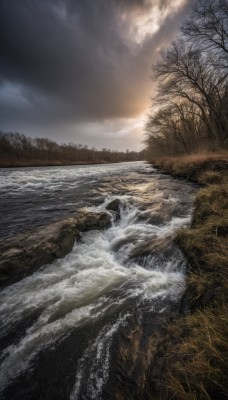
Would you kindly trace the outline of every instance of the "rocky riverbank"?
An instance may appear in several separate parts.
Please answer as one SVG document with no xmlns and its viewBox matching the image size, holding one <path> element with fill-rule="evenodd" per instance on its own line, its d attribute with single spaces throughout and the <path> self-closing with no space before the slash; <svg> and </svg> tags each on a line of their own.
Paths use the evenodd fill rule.
<svg viewBox="0 0 228 400">
<path fill-rule="evenodd" d="M 104 229 L 111 225 L 111 215 L 107 213 L 95 213 L 80 211 L 70 217 L 33 230 L 24 234 L 19 234 L 0 242 L 0 251 L 1 255 L 0 266 L 0 285 L 3 286 L 16 282 L 26 276 L 31 274 L 43 265 L 50 263 L 56 259 L 61 258 L 71 251 L 76 239 L 80 240 L 80 232 L 96 229 Z"/>
</svg>

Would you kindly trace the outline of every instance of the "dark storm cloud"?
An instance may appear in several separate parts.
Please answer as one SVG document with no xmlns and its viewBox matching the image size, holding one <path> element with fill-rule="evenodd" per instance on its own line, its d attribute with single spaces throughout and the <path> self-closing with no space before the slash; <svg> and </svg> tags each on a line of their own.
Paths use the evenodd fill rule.
<svg viewBox="0 0 228 400">
<path fill-rule="evenodd" d="M 147 101 L 149 68 L 156 56 L 156 48 L 167 40 L 175 30 L 184 8 L 180 8 L 179 12 L 167 16 L 153 37 L 147 32 L 140 37 L 140 29 L 144 32 L 144 21 L 153 7 L 157 7 L 165 13 L 170 6 L 170 2 L 165 0 L 0 0 L 0 81 L 1 85 L 0 104 L 0 118 L 5 124 L 10 117 L 22 121 L 50 123 L 98 120 L 136 116 L 141 112 Z M 183 4 L 184 0 L 178 1 Z"/>
<path fill-rule="evenodd" d="M 115 12 L 112 2 L 87 0 L 72 2 L 74 1 L 42 0 L 22 1 L 4 0 L 0 2 L 0 35 L 2 40 L 0 57 L 1 67 L 1 79 L 22 83 L 29 87 L 53 97 L 58 97 L 69 104 L 77 114 L 109 114 L 109 109 L 114 113 L 121 114 L 121 107 L 116 107 L 114 99 L 118 94 L 119 68 L 129 53 L 127 45 L 121 40 L 121 36 L 116 29 Z M 106 104 L 109 96 L 109 106 Z M 127 111 L 123 110 L 123 114 Z"/>
</svg>

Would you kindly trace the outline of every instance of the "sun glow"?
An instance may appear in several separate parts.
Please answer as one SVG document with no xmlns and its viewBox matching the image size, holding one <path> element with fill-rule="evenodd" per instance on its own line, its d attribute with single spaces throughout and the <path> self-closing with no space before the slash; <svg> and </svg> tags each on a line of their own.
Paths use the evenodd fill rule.
<svg viewBox="0 0 228 400">
<path fill-rule="evenodd" d="M 174 14 L 182 7 L 186 4 L 186 0 L 173 0 L 172 3 L 167 6 L 159 7 L 159 5 L 152 5 L 151 1 L 151 7 L 145 14 L 145 9 L 142 14 L 142 10 L 133 10 L 129 16 L 129 12 L 125 12 L 121 14 L 121 20 L 124 22 L 131 20 L 130 28 L 128 34 L 132 40 L 138 44 L 142 43 L 146 38 L 152 36 L 159 30 L 161 26 L 168 17 Z"/>
</svg>

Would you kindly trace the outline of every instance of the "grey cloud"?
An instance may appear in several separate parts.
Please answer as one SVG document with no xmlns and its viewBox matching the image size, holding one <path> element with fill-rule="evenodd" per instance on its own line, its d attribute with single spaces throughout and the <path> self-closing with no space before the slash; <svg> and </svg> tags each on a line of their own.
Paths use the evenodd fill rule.
<svg viewBox="0 0 228 400">
<path fill-rule="evenodd" d="M 169 39 L 175 31 L 183 9 L 174 16 L 170 17 L 157 33 L 152 37 L 147 37 L 141 43 L 137 44 L 125 34 L 136 16 L 147 12 L 156 4 L 161 8 L 170 6 L 166 0 L 43 0 L 0 0 L 0 82 L 2 82 L 2 90 L 0 98 L 0 119 L 7 125 L 7 119 L 16 118 L 23 126 L 23 120 L 40 124 L 41 118 L 44 124 L 72 123 L 76 121 L 100 120 L 135 116 L 141 112 L 146 103 L 149 92 L 149 79 L 150 65 L 157 56 L 156 48 Z M 4 89 L 7 83 L 19 87 L 18 102 L 11 104 L 4 100 Z M 132 17 L 121 21 L 121 12 L 128 13 Z"/>
</svg>

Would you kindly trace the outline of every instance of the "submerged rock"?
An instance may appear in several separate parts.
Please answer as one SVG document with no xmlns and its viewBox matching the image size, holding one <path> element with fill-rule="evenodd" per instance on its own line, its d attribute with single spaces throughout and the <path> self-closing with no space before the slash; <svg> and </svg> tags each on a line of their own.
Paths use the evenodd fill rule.
<svg viewBox="0 0 228 400">
<path fill-rule="evenodd" d="M 106 207 L 106 208 L 108 211 L 112 211 L 115 214 L 116 220 L 120 219 L 120 209 L 121 203 L 120 199 L 117 198 L 117 199 L 112 200 Z"/>
<path fill-rule="evenodd" d="M 87 213 L 81 212 L 69 218 L 52 223 L 29 232 L 16 235 L 0 242 L 0 252 L 1 256 L 0 263 L 0 286 L 10 284 L 15 282 L 32 273 L 40 267 L 57 259 L 63 257 L 70 252 L 74 244 L 75 239 L 79 237 L 80 232 L 96 229 L 104 229 L 110 226 L 111 222 L 111 217 L 106 213 Z"/>
</svg>

